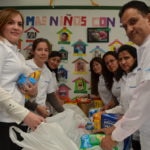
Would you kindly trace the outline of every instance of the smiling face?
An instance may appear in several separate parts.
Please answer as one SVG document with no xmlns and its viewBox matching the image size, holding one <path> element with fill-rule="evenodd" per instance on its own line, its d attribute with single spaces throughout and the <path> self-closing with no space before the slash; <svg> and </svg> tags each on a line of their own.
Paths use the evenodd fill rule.
<svg viewBox="0 0 150 150">
<path fill-rule="evenodd" d="M 11 43 L 13 44 L 17 44 L 18 41 L 23 32 L 23 21 L 20 15 L 19 14 L 17 15 L 13 15 L 13 17 L 11 17 L 11 18 L 3 27 L 1 31 L 1 35 L 5 38 Z"/>
<path fill-rule="evenodd" d="M 122 69 L 123 70 L 127 73 L 130 72 L 133 67 L 134 63 L 135 65 L 136 60 L 137 59 L 133 57 L 128 51 L 124 50 L 125 51 L 120 52 L 118 56 L 119 64 Z"/>
<path fill-rule="evenodd" d="M 105 64 L 107 68 L 110 72 L 115 73 L 117 71 L 119 64 L 118 66 L 118 62 L 116 58 L 112 55 L 106 55 L 104 59 Z"/>
<path fill-rule="evenodd" d="M 52 57 L 48 59 L 48 66 L 52 69 L 57 69 L 61 61 L 61 57 L 57 56 L 53 57 Z"/>
<path fill-rule="evenodd" d="M 34 51 L 33 50 L 33 54 L 34 58 L 33 56 L 34 62 L 38 65 L 36 66 L 42 67 L 47 60 L 48 58 L 49 52 L 49 48 L 46 42 L 39 42 L 36 47 Z"/>
<path fill-rule="evenodd" d="M 121 20 L 122 26 L 123 26 L 130 41 L 131 41 L 140 46 L 144 41 L 150 33 L 150 14 L 143 14 L 139 11 L 138 10 L 133 8 L 130 8 L 126 10 L 123 14 L 121 18 Z"/>
</svg>

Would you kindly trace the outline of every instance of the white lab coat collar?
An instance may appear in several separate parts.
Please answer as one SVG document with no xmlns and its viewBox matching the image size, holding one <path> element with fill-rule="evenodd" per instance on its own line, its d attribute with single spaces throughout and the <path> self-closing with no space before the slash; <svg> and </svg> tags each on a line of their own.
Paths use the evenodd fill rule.
<svg viewBox="0 0 150 150">
<path fill-rule="evenodd" d="M 6 45 L 16 52 L 20 51 L 19 50 L 17 46 L 18 45 L 14 45 L 8 41 L 8 40 L 4 38 L 3 41 Z"/>
<path fill-rule="evenodd" d="M 34 61 L 34 59 L 29 59 L 31 60 L 27 60 L 27 62 L 28 66 L 29 66 L 35 70 L 40 70 L 41 71 L 45 69 L 43 68 L 47 68 L 45 64 L 44 64 L 42 68 L 38 67 Z"/>
</svg>

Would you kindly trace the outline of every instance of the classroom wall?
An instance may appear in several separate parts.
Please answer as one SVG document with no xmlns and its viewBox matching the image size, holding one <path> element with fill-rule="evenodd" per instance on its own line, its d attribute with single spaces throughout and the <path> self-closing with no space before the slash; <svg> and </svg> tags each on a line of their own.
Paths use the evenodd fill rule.
<svg viewBox="0 0 150 150">
<path fill-rule="evenodd" d="M 106 52 L 113 49 L 109 45 L 116 40 L 118 40 L 122 43 L 129 42 L 123 30 L 120 26 L 120 22 L 118 16 L 118 10 L 96 10 L 88 9 L 84 10 L 72 9 L 74 10 L 66 9 L 61 10 L 55 9 L 51 10 L 21 10 L 25 18 L 25 31 L 22 37 L 21 46 L 21 53 L 26 57 L 28 53 L 32 42 L 32 37 L 26 35 L 32 33 L 36 32 L 36 38 L 41 37 L 47 38 L 53 45 L 53 50 L 59 51 L 63 47 L 68 53 L 68 61 L 62 61 L 61 64 L 67 71 L 68 73 L 67 81 L 63 82 L 71 89 L 69 92 L 69 96 L 72 98 L 78 95 L 86 94 L 84 93 L 75 93 L 75 85 L 74 80 L 80 77 L 84 78 L 87 82 L 87 93 L 90 93 L 90 79 L 89 64 L 90 60 L 94 57 L 92 51 L 97 45 Z M 87 36 L 87 32 L 88 28 L 108 29 L 108 37 L 106 41 L 96 41 L 88 42 Z M 58 32 L 65 27 L 72 32 L 70 40 L 70 44 L 66 44 L 60 43 L 59 45 L 59 36 Z M 89 63 L 85 65 L 87 71 L 80 73 L 75 73 L 75 64 L 72 62 L 81 57 Z M 85 54 L 75 54 L 73 44 L 79 40 L 83 40 L 82 41 L 87 44 Z M 28 30 L 33 27 L 34 29 Z M 103 55 L 103 52 L 100 53 Z M 71 20 L 73 21 L 66 21 Z"/>
<path fill-rule="evenodd" d="M 68 60 L 62 61 L 60 66 L 66 69 L 68 74 L 67 75 L 67 81 L 61 81 L 61 84 L 65 84 L 70 88 L 69 93 L 69 98 L 74 98 L 75 96 L 85 94 L 81 92 L 75 92 L 76 89 L 74 81 L 79 78 L 84 78 L 87 83 L 86 84 L 87 88 L 86 93 L 91 93 L 90 92 L 90 77 L 89 64 L 90 60 L 94 57 L 93 50 L 98 46 L 101 50 L 101 56 L 106 52 L 112 50 L 116 50 L 122 44 L 127 44 L 125 43 L 132 44 L 128 40 L 123 29 L 121 27 L 120 21 L 118 15 L 119 9 L 113 9 L 116 7 L 110 7 L 112 6 L 120 6 L 130 0 L 113 0 L 113 4 L 111 0 L 92 0 L 94 1 L 86 0 L 77 0 L 73 1 L 67 0 L 53 0 L 52 7 L 44 9 L 44 7 L 39 9 L 38 7 L 21 9 L 19 10 L 23 13 L 25 20 L 25 24 L 24 33 L 19 43 L 19 47 L 21 50 L 21 52 L 26 58 L 30 50 L 32 42 L 35 38 L 42 37 L 47 38 L 51 42 L 53 46 L 53 50 L 60 51 L 63 47 L 68 53 Z M 51 1 L 47 0 L 43 1 L 39 0 L 14 0 L 16 1 L 8 0 L 1 0 L 1 7 L 3 6 L 7 7 L 8 6 L 50 6 Z M 88 40 L 88 32 L 89 28 L 93 28 L 99 31 L 103 30 L 107 32 L 107 38 L 103 40 L 97 41 L 92 41 L 92 42 Z M 63 28 L 67 28 L 70 32 L 69 44 L 59 42 L 59 31 L 63 29 Z M 80 40 L 86 44 L 85 54 L 75 54 L 73 45 Z M 78 58 L 82 58 L 86 63 L 85 67 L 87 71 L 81 72 L 76 72 L 75 63 L 74 63 Z M 82 9 L 82 7 L 70 9 L 64 7 L 68 5 L 69 6 L 91 6 L 90 8 L 86 8 Z M 95 3 L 99 6 L 110 6 L 108 9 L 102 9 L 99 7 L 93 10 L 94 6 L 91 2 Z M 62 9 L 58 9 L 54 6 L 61 6 L 65 8 Z M 150 0 L 145 0 L 146 3 Z"/>
</svg>

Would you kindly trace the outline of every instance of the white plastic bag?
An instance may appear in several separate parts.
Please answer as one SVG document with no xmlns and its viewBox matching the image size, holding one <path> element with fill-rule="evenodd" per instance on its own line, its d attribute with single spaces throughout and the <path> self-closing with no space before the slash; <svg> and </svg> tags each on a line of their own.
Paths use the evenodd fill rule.
<svg viewBox="0 0 150 150">
<path fill-rule="evenodd" d="M 75 106 L 70 106 L 76 109 L 76 111 L 70 109 L 69 110 L 68 105 L 64 112 L 60 113 L 57 114 L 57 115 L 50 117 L 49 117 L 45 120 L 49 123 L 53 122 L 57 122 L 64 130 L 65 132 L 68 136 L 70 138 L 75 142 L 79 149 L 80 145 L 80 137 L 84 134 L 89 133 L 88 131 L 83 128 L 81 128 L 82 124 L 83 126 L 87 123 L 88 119 L 85 115 L 82 114 L 82 115 L 79 113 L 81 110 L 77 108 L 73 107 Z"/>
<path fill-rule="evenodd" d="M 61 128 L 59 124 L 55 123 L 41 123 L 38 127 L 34 132 L 26 133 L 19 129 L 19 128 L 12 126 L 9 131 L 10 137 L 13 142 L 22 147 L 23 147 L 23 150 L 78 150 L 78 148 L 74 142 L 69 138 L 68 137 L 65 133 L 63 129 Z M 18 132 L 24 140 L 22 141 L 18 141 L 16 137 L 16 132 L 15 134 L 14 130 Z"/>
<path fill-rule="evenodd" d="M 84 112 L 82 110 L 78 105 L 72 104 L 66 104 L 68 103 L 64 104 L 63 106 L 65 109 L 69 109 L 73 110 L 76 114 L 80 115 L 83 119 L 87 120 L 88 119 Z"/>
</svg>

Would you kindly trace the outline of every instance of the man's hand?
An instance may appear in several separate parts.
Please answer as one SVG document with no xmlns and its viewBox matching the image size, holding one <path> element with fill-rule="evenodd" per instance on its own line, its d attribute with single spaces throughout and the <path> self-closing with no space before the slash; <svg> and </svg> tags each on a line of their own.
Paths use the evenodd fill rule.
<svg viewBox="0 0 150 150">
<path fill-rule="evenodd" d="M 105 133 L 105 135 L 111 135 L 113 131 L 115 128 L 113 125 L 112 127 L 106 128 L 102 128 L 98 130 L 95 130 L 92 132 L 97 133 Z"/>
<path fill-rule="evenodd" d="M 118 143 L 117 142 L 112 140 L 111 135 L 105 135 L 107 136 L 103 138 L 100 145 L 103 150 L 112 150 Z"/>
</svg>

